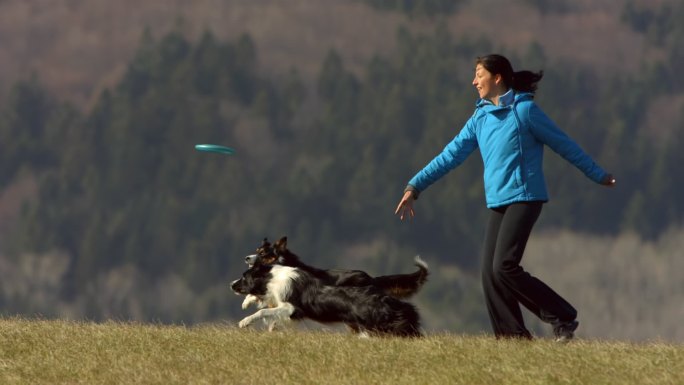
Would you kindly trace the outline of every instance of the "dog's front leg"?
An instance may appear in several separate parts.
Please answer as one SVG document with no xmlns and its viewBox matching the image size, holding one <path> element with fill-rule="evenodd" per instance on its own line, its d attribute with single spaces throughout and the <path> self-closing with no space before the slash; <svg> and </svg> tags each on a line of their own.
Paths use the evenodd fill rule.
<svg viewBox="0 0 684 385">
<path fill-rule="evenodd" d="M 289 318 L 294 312 L 294 306 L 288 303 L 282 303 L 277 306 L 273 308 L 268 308 L 262 309 L 249 316 L 246 317 L 241 320 L 238 325 L 241 328 L 247 327 L 255 321 L 261 319 L 274 318 L 273 322 L 274 321 L 283 320 L 289 320 Z"/>
<path fill-rule="evenodd" d="M 238 324 L 239 328 L 244 328 L 248 326 L 252 323 L 253 323 L 255 319 L 259 319 L 263 317 L 260 313 L 262 311 L 260 310 L 255 313 L 240 320 Z"/>
</svg>

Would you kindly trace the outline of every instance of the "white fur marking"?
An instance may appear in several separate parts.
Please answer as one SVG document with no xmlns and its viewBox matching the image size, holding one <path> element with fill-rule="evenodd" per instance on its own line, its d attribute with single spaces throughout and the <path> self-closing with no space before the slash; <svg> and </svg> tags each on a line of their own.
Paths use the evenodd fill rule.
<svg viewBox="0 0 684 385">
<path fill-rule="evenodd" d="M 417 256 L 414 259 L 415 264 L 416 264 L 426 269 L 426 270 L 428 269 L 428 265 L 425 261 L 421 259 L 419 255 L 415 255 Z"/>
<path fill-rule="evenodd" d="M 267 284 L 267 296 L 273 296 L 273 302 L 277 306 L 282 303 L 287 301 L 291 293 L 293 281 L 299 277 L 299 275 L 296 268 L 279 265 L 274 265 L 271 270 L 272 277 Z"/>
</svg>

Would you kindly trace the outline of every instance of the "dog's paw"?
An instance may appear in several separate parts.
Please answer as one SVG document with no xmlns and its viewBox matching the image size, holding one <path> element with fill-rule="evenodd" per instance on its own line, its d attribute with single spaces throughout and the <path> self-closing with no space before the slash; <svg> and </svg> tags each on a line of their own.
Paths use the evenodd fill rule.
<svg viewBox="0 0 684 385">
<path fill-rule="evenodd" d="M 243 328 L 247 327 L 252 323 L 252 319 L 249 317 L 247 317 L 238 322 L 238 326 L 239 328 Z"/>
<path fill-rule="evenodd" d="M 358 338 L 363 339 L 370 339 L 371 337 L 369 333 L 365 331 L 360 331 L 358 334 Z"/>
<path fill-rule="evenodd" d="M 252 304 L 256 302 L 258 302 L 258 298 L 255 296 L 250 294 L 246 296 L 242 303 L 242 308 L 243 310 L 246 309 Z"/>
</svg>

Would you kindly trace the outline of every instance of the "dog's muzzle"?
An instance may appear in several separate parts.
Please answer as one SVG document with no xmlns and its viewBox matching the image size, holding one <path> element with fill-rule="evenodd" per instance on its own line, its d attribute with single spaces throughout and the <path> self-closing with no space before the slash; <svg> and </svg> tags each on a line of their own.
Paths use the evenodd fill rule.
<svg viewBox="0 0 684 385">
<path fill-rule="evenodd" d="M 250 267 L 251 267 L 257 262 L 258 256 L 259 255 L 254 254 L 253 255 L 249 255 L 246 257 L 245 258 L 245 263 Z"/>
<path fill-rule="evenodd" d="M 241 295 L 240 289 L 242 285 L 241 284 L 241 279 L 239 279 L 231 282 L 230 286 L 233 291 L 236 295 Z"/>
</svg>

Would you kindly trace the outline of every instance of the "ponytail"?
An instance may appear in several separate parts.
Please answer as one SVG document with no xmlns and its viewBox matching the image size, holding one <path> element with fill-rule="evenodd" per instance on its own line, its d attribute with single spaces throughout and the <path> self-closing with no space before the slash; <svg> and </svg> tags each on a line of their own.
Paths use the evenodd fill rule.
<svg viewBox="0 0 684 385">
<path fill-rule="evenodd" d="M 537 83 L 542 79 L 543 75 L 543 71 L 535 72 L 524 70 L 526 71 L 518 71 L 513 73 L 511 82 L 510 87 L 517 91 L 524 92 L 535 93 L 537 89 Z"/>
<path fill-rule="evenodd" d="M 476 65 L 482 65 L 486 70 L 494 75 L 500 74 L 506 87 L 521 92 L 535 93 L 537 89 L 537 83 L 543 78 L 543 71 L 535 72 L 525 70 L 514 72 L 512 67 L 508 59 L 501 55 L 496 54 L 492 54 L 476 58 Z"/>
</svg>

